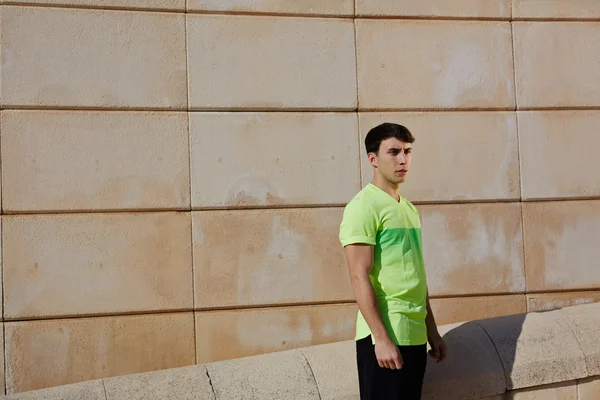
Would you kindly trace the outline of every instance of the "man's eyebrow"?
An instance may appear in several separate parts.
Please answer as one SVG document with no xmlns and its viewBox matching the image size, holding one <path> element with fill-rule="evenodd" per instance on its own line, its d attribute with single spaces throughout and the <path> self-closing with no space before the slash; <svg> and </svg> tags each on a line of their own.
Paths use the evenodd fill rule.
<svg viewBox="0 0 600 400">
<path fill-rule="evenodd" d="M 390 147 L 392 148 L 388 149 L 388 152 L 397 151 L 402 151 L 402 148 L 398 147 Z M 404 146 L 404 151 L 408 150 L 412 150 L 412 146 L 406 146 L 405 148 Z"/>
</svg>

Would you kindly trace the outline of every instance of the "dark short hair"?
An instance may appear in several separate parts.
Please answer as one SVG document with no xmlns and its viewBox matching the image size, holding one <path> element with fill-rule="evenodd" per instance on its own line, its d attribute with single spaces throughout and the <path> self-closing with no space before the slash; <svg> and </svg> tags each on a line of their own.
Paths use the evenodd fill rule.
<svg viewBox="0 0 600 400">
<path fill-rule="evenodd" d="M 366 136 L 365 141 L 365 146 L 367 154 L 373 152 L 377 154 L 379 150 L 381 142 L 385 140 L 393 137 L 405 143 L 414 143 L 415 139 L 409 130 L 405 126 L 398 124 L 385 122 L 371 129 Z"/>
</svg>

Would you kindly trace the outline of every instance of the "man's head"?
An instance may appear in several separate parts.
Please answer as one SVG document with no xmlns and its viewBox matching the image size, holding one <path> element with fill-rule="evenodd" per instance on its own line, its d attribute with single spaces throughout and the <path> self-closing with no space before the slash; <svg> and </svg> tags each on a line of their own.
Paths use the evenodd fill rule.
<svg viewBox="0 0 600 400">
<path fill-rule="evenodd" d="M 379 175 L 378 179 L 382 178 L 393 184 L 399 184 L 405 182 L 411 159 L 412 143 L 414 143 L 415 139 L 409 130 L 405 127 L 401 125 L 392 123 L 382 123 L 369 131 L 365 139 L 365 146 L 369 161 L 374 168 L 375 176 Z"/>
</svg>

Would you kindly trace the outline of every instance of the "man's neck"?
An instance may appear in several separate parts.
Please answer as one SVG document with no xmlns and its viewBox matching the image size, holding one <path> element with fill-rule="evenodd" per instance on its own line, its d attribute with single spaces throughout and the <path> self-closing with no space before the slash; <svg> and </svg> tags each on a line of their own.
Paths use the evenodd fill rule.
<svg viewBox="0 0 600 400">
<path fill-rule="evenodd" d="M 396 184 L 389 182 L 389 181 L 378 176 L 375 176 L 371 182 L 374 185 L 383 191 L 391 196 L 395 201 L 399 201 L 399 188 L 400 184 Z"/>
</svg>

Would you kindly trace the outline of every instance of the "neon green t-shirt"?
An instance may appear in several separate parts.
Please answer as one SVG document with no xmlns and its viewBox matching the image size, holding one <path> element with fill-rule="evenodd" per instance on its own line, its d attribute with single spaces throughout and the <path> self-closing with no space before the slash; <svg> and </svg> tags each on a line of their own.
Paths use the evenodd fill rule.
<svg viewBox="0 0 600 400">
<path fill-rule="evenodd" d="M 394 200 L 391 196 L 370 182 L 345 207 L 339 233 L 339 240 L 344 247 L 350 244 L 364 243 L 374 246 L 374 254 L 373 267 L 370 273 L 370 279 L 373 286 L 380 314 L 391 340 L 398 345 L 420 345 L 427 342 L 427 336 L 425 320 L 427 313 L 426 303 L 427 287 L 422 248 L 421 226 L 418 211 L 410 202 L 400 196 L 399 201 Z M 371 331 L 359 310 L 357 318 L 355 341 L 369 336 Z"/>
</svg>

